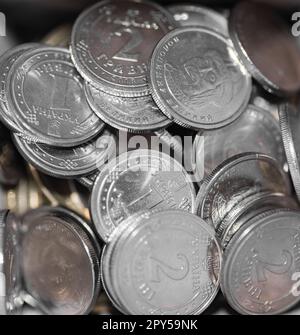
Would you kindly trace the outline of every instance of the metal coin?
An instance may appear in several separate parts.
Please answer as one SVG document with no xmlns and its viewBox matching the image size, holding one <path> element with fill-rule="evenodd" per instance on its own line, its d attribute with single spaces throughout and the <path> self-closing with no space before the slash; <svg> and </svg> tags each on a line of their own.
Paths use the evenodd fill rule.
<svg viewBox="0 0 300 335">
<path fill-rule="evenodd" d="M 92 190 L 94 184 L 100 172 L 98 171 L 94 173 L 84 177 L 79 178 L 78 181 L 81 184 L 91 190 Z"/>
<path fill-rule="evenodd" d="M 299 258 L 300 242 L 299 236 L 300 230 L 300 215 L 298 211 L 290 211 L 281 209 L 267 212 L 251 220 L 241 229 L 235 235 L 228 246 L 224 255 L 224 264 L 221 283 L 222 290 L 230 305 L 237 311 L 242 314 L 251 314 L 258 315 L 283 313 L 299 302 L 299 298 L 294 291 L 295 282 L 293 279 L 293 275 L 300 272 Z"/>
<path fill-rule="evenodd" d="M 173 122 L 163 114 L 156 105 L 150 96 L 131 98 L 118 97 L 110 95 L 94 88 L 91 84 L 85 84 L 85 93 L 88 101 L 91 107 L 98 116 L 104 121 L 113 127 L 122 130 L 134 132 L 140 132 L 151 131 L 167 127 Z"/>
<path fill-rule="evenodd" d="M 257 153 L 244 153 L 230 158 L 217 167 L 213 173 L 202 182 L 196 201 L 197 214 L 210 224 L 216 229 L 223 220 L 226 215 L 237 205 L 245 199 L 251 196 L 265 192 L 277 193 L 281 193 L 289 196 L 291 192 L 289 180 L 276 160 L 266 155 Z"/>
<path fill-rule="evenodd" d="M 144 0 L 119 1 L 114 0 L 99 2 L 81 14 L 74 25 L 71 42 L 71 53 L 75 65 L 85 80 L 91 83 L 99 89 L 116 96 L 133 97 L 148 95 L 150 93 L 146 77 L 148 70 L 148 62 L 154 47 L 165 34 L 174 28 L 175 22 L 171 14 L 160 6 Z"/>
<path fill-rule="evenodd" d="M 100 249 L 92 232 L 85 222 L 72 212 L 57 208 L 45 208 L 27 213 L 23 220 L 22 263 L 24 282 L 28 293 L 43 311 L 48 314 L 63 315 L 75 315 L 88 313 L 92 308 L 97 298 L 100 286 L 99 267 L 99 255 Z"/>
<path fill-rule="evenodd" d="M 229 33 L 235 47 L 245 66 L 255 79 L 268 91 L 279 94 L 285 94 L 294 93 L 300 89 L 300 63 L 299 65 L 300 50 L 288 27 L 279 15 L 270 6 L 251 2 L 244 1 L 237 4 L 232 11 L 229 21 Z"/>
<path fill-rule="evenodd" d="M 251 78 L 236 56 L 228 39 L 209 29 L 198 27 L 176 29 L 165 36 L 159 43 L 155 49 L 150 63 L 150 81 L 153 98 L 163 113 L 180 125 L 194 129 L 210 129 L 219 128 L 228 124 L 237 119 L 245 108 L 249 100 L 251 92 Z"/>
<path fill-rule="evenodd" d="M 71 61 L 69 52 L 63 48 L 45 47 L 41 47 L 27 52 L 20 56 L 11 68 L 9 72 L 7 90 L 9 108 L 14 111 L 15 120 L 19 128 L 35 140 L 35 141 L 54 146 L 71 147 L 82 144 L 92 138 L 100 132 L 105 125 L 93 112 L 88 105 L 84 94 L 83 85 L 83 81 L 75 69 Z"/>
<path fill-rule="evenodd" d="M 193 183 L 182 165 L 166 154 L 148 150 L 136 150 L 129 153 L 125 153 L 107 164 L 95 181 L 91 197 L 91 214 L 98 233 L 103 240 L 107 241 L 115 228 L 117 226 L 128 217 L 142 210 L 180 209 L 190 211 L 194 210 L 195 191 Z"/>
</svg>

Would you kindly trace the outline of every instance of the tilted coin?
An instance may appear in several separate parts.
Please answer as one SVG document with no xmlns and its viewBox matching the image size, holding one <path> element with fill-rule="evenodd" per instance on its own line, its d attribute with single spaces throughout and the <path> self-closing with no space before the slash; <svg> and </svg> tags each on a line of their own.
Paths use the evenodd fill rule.
<svg viewBox="0 0 300 335">
<path fill-rule="evenodd" d="M 294 290 L 295 282 L 293 279 L 293 275 L 300 272 L 299 256 L 300 244 L 300 215 L 298 211 L 280 210 L 272 210 L 252 219 L 241 229 L 235 235 L 227 247 L 224 256 L 224 263 L 221 280 L 222 291 L 230 305 L 238 312 L 242 314 L 251 314 L 258 315 L 283 313 L 288 310 L 299 302 L 299 297 Z"/>
<path fill-rule="evenodd" d="M 144 214 L 128 219 L 120 225 L 125 228 L 121 233 L 116 231 L 112 238 L 111 243 L 107 245 L 103 255 L 102 271 L 104 282 L 110 282 L 110 289 L 115 301 L 129 314 L 164 315 L 193 315 L 202 313 L 212 302 L 218 291 L 222 255 L 213 230 L 202 220 L 196 216 L 186 212 L 177 210 L 168 210 L 163 212 Z"/>
<path fill-rule="evenodd" d="M 115 160 L 113 160 L 104 167 L 95 181 L 91 197 L 91 212 L 92 218 L 98 233 L 103 240 L 107 241 L 114 230 L 118 225 L 128 217 L 142 210 L 180 209 L 190 211 L 194 211 L 195 190 L 191 179 L 180 163 L 167 155 L 156 151 L 146 150 L 135 150 L 135 151 L 124 153 Z"/>
<path fill-rule="evenodd" d="M 67 47 L 69 46 L 71 38 L 72 26 L 68 24 L 64 24 L 56 28 L 48 34 L 47 35 L 43 40 L 44 43 L 50 46 L 54 46 Z"/>
<path fill-rule="evenodd" d="M 95 182 L 100 172 L 98 171 L 94 173 L 84 177 L 79 178 L 78 181 L 81 184 L 91 190 L 92 189 Z"/>
<path fill-rule="evenodd" d="M 249 100 L 251 92 L 251 78 L 236 56 L 229 40 L 214 31 L 200 27 L 188 27 L 174 30 L 165 36 L 156 47 L 152 56 L 150 66 L 150 80 L 152 96 L 159 107 L 166 115 L 182 126 L 194 129 L 210 129 L 219 128 L 232 122 L 239 117 L 245 108 Z"/>
<path fill-rule="evenodd" d="M 230 211 L 243 200 L 251 196 L 265 192 L 277 193 L 281 193 L 289 196 L 291 192 L 289 180 L 279 164 L 276 160 L 266 155 L 257 153 L 243 153 L 230 158 L 217 167 L 213 173 L 205 179 L 201 185 L 197 196 L 196 203 L 197 214 L 210 224 L 216 229 Z"/>
<path fill-rule="evenodd" d="M 229 33 L 235 47 L 241 59 L 248 70 L 257 81 L 268 91 L 279 94 L 285 94 L 294 93 L 300 89 L 300 63 L 299 65 L 300 50 L 287 25 L 271 6 L 245 1 L 238 3 L 232 11 L 229 21 Z"/>
<path fill-rule="evenodd" d="M 168 10 L 173 14 L 175 21 L 179 23 L 181 27 L 182 26 L 200 26 L 212 29 L 228 37 L 228 23 L 226 17 L 220 13 L 212 9 L 197 5 L 189 5 L 183 4 L 175 5 L 177 4 L 168 6 Z"/>
<path fill-rule="evenodd" d="M 100 265 L 99 260 L 100 250 L 92 230 L 80 217 L 67 210 L 56 208 L 42 208 L 26 214 L 23 219 L 22 266 L 24 281 L 27 293 L 43 312 L 49 314 L 62 315 L 66 314 L 73 315 L 86 314 L 92 309 L 97 298 L 100 286 L 99 269 Z M 32 301 L 26 297 L 27 302 Z"/>
<path fill-rule="evenodd" d="M 173 122 L 165 116 L 159 109 L 154 102 L 151 96 L 139 97 L 132 98 L 116 97 L 98 90 L 89 84 L 85 84 L 85 93 L 88 101 L 91 107 L 98 116 L 104 121 L 113 127 L 122 130 L 127 130 L 133 132 L 140 132 L 151 131 L 167 127 Z"/>
<path fill-rule="evenodd" d="M 105 125 L 93 112 L 86 101 L 83 88 L 83 81 L 72 64 L 69 52 L 65 49 L 52 47 L 41 47 L 25 53 L 19 57 L 9 71 L 7 88 L 8 102 L 9 108 L 14 111 L 15 120 L 18 127 L 36 141 L 53 146 L 70 147 L 84 143 L 98 134 Z"/>
<path fill-rule="evenodd" d="M 172 16 L 169 12 L 158 5 L 144 0 L 125 0 L 121 2 L 116 0 L 98 2 L 81 14 L 74 25 L 71 42 L 71 51 L 74 64 L 85 80 L 91 83 L 99 89 L 113 95 L 129 97 L 142 96 L 150 93 L 146 77 L 148 69 L 148 62 L 154 47 L 165 34 L 174 28 L 175 22 Z"/>
<path fill-rule="evenodd" d="M 49 175 L 61 178 L 75 178 L 90 174 L 95 171 L 105 163 L 115 149 L 115 138 L 113 134 L 106 129 L 101 135 L 82 145 L 70 148 L 62 148 L 49 146 L 41 144 L 25 139 L 18 134 L 13 134 L 14 141 L 18 150 L 25 159 L 39 170 Z"/>
</svg>

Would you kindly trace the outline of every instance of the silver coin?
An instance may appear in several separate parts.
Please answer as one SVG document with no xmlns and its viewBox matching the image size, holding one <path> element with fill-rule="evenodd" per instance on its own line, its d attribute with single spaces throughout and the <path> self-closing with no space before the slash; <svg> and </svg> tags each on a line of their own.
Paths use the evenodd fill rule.
<svg viewBox="0 0 300 335">
<path fill-rule="evenodd" d="M 91 215 L 98 233 L 103 240 L 107 241 L 115 228 L 117 226 L 128 217 L 142 210 L 182 209 L 188 211 L 194 211 L 195 192 L 193 183 L 182 165 L 166 154 L 148 150 L 136 150 L 129 153 L 125 153 L 119 156 L 117 160 L 113 160 L 107 164 L 95 181 L 91 197 Z"/>
<path fill-rule="evenodd" d="M 17 148 L 26 161 L 27 161 L 39 170 L 46 174 L 60 178 L 75 178 L 90 174 L 105 164 L 108 159 L 112 156 L 116 146 L 116 140 L 114 135 L 106 129 L 101 135 L 83 145 L 71 148 L 61 148 L 48 146 L 27 140 L 18 134 L 14 134 L 13 138 Z"/>
<path fill-rule="evenodd" d="M 228 37 L 228 23 L 226 17 L 216 11 L 212 10 L 212 9 L 197 5 L 178 4 L 180 5 L 172 5 L 168 6 L 168 10 L 172 13 L 176 22 L 181 26 L 200 26 L 212 29 L 223 35 Z"/>
<path fill-rule="evenodd" d="M 251 196 L 265 192 L 280 193 L 287 195 L 291 194 L 289 179 L 276 160 L 266 155 L 257 153 L 243 153 L 230 158 L 217 167 L 213 173 L 204 180 L 200 187 L 196 201 L 197 214 L 216 229 L 230 211 L 237 205 L 245 199 Z"/>
<path fill-rule="evenodd" d="M 98 90 L 91 85 L 86 83 L 85 86 L 85 93 L 88 101 L 91 107 L 98 116 L 104 121 L 113 127 L 122 130 L 134 132 L 140 132 L 151 131 L 163 128 L 165 128 L 173 122 L 165 116 L 159 109 L 154 102 L 151 96 L 140 97 L 132 98 L 116 97 Z"/>
<path fill-rule="evenodd" d="M 19 57 L 9 71 L 7 89 L 8 105 L 10 109 L 14 111 L 15 120 L 18 127 L 31 136 L 35 141 L 54 146 L 70 147 L 82 144 L 92 138 L 100 132 L 105 124 L 96 116 L 88 105 L 84 94 L 83 85 L 83 81 L 75 69 L 71 61 L 69 52 L 63 48 L 45 47 L 41 47 L 25 53 Z"/>
<path fill-rule="evenodd" d="M 146 77 L 148 69 L 148 62 L 154 47 L 165 34 L 174 28 L 175 22 L 171 14 L 160 6 L 144 0 L 125 0 L 121 2 L 116 0 L 100 2 L 89 8 L 78 17 L 73 29 L 71 43 L 71 53 L 75 65 L 85 80 L 91 83 L 99 89 L 117 96 L 132 97 L 148 95 L 150 92 Z"/>
<path fill-rule="evenodd" d="M 23 54 L 24 52 L 39 46 L 39 44 L 29 43 L 27 44 L 23 44 L 8 50 L 1 56 L 0 61 L 0 82 L 1 86 L 0 91 L 0 118 L 3 123 L 10 129 L 14 131 L 20 131 L 16 124 L 14 119 L 13 110 L 8 108 L 7 97 L 7 79 L 9 71 L 11 67 L 15 62 L 17 58 Z"/>
<path fill-rule="evenodd" d="M 210 305 L 218 292 L 219 276 L 221 265 L 221 252 L 217 241 L 214 236 L 214 232 L 202 219 L 183 211 L 170 210 L 141 216 L 129 230 L 125 229 L 125 236 L 120 237 L 112 250 L 111 277 L 115 289 L 114 293 L 121 304 L 126 310 L 128 314 L 165 315 L 187 315 L 200 314 Z M 103 257 L 104 265 L 107 260 Z M 111 243 L 107 248 L 111 248 Z"/>
<path fill-rule="evenodd" d="M 247 105 L 251 94 L 251 78 L 236 56 L 228 39 L 209 29 L 198 27 L 176 29 L 165 36 L 159 43 L 155 49 L 150 63 L 150 81 L 153 98 L 161 110 L 170 118 L 180 125 L 194 129 L 210 129 L 219 128 L 232 122 L 238 118 Z"/>
<path fill-rule="evenodd" d="M 80 184 L 84 186 L 90 190 L 92 190 L 94 184 L 100 172 L 99 171 L 95 171 L 97 172 L 88 175 L 84 177 L 79 178 L 78 181 Z"/>
<path fill-rule="evenodd" d="M 194 155 L 195 159 L 204 159 L 204 172 L 201 163 L 195 165 L 199 176 L 199 180 L 204 177 L 208 176 L 217 166 L 227 159 L 235 155 L 246 152 L 256 152 L 266 154 L 274 158 L 284 167 L 286 163 L 286 159 L 281 137 L 280 127 L 270 112 L 254 106 L 250 104 L 240 118 L 233 123 L 219 130 L 213 131 L 200 131 L 196 137 L 193 145 Z"/>
<path fill-rule="evenodd" d="M 97 298 L 100 286 L 100 265 L 99 261 L 100 249 L 93 233 L 86 223 L 75 214 L 67 210 L 56 208 L 44 208 L 27 213 L 23 220 L 22 263 L 24 282 L 28 293 L 42 311 L 48 314 L 63 315 L 67 314 L 72 315 L 86 314 L 91 310 Z"/>
<path fill-rule="evenodd" d="M 299 256 L 300 244 L 300 215 L 298 211 L 290 211 L 281 209 L 267 212 L 251 220 L 241 229 L 235 235 L 228 246 L 224 255 L 224 264 L 221 283 L 222 290 L 231 306 L 238 312 L 242 314 L 252 314 L 256 315 L 273 314 L 279 314 L 286 311 L 299 302 L 299 296 L 295 295 L 294 289 L 295 283 L 293 279 L 293 275 L 300 272 Z"/>
</svg>

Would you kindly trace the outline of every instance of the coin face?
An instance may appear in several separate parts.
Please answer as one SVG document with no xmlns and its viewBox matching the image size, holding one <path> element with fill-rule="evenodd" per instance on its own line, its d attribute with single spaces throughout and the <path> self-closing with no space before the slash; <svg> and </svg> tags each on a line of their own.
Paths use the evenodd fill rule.
<svg viewBox="0 0 300 335">
<path fill-rule="evenodd" d="M 106 256 L 110 254 L 111 259 L 103 258 L 104 265 L 109 261 L 111 266 L 111 283 L 115 291 L 112 292 L 117 300 L 126 310 L 128 314 L 165 315 L 188 315 L 199 314 L 209 306 L 218 292 L 219 275 L 221 266 L 221 253 L 213 231 L 206 223 L 199 218 L 184 211 L 169 210 L 147 215 L 141 215 L 132 227 L 129 217 L 125 224 L 129 224 L 120 239 L 117 233 L 117 243 L 113 243 L 114 249 L 106 251 Z M 106 249 L 112 248 L 111 243 Z"/>
<path fill-rule="evenodd" d="M 274 210 L 263 214 L 247 223 L 245 227 L 236 234 L 226 249 L 221 284 L 222 290 L 231 306 L 237 311 L 242 314 L 279 314 L 286 311 L 299 302 L 299 298 L 294 291 L 295 282 L 292 276 L 300 271 L 300 266 L 298 260 L 300 245 L 300 219 L 299 212 L 294 211 Z"/>
<path fill-rule="evenodd" d="M 83 88 L 83 81 L 71 62 L 69 51 L 61 48 L 47 47 L 41 47 L 25 53 L 20 57 L 16 61 L 9 71 L 7 90 L 9 108 L 14 111 L 15 120 L 19 128 L 35 140 L 35 141 L 54 146 L 70 147 L 84 143 L 99 133 L 105 125 L 93 112 L 86 101 Z"/>
<path fill-rule="evenodd" d="M 154 102 L 151 96 L 128 98 L 113 96 L 98 90 L 89 84 L 85 84 L 85 91 L 87 99 L 91 107 L 100 118 L 113 127 L 122 130 L 126 130 L 134 132 L 140 132 L 151 131 L 164 128 L 171 124 L 173 122 L 165 116 L 159 109 Z"/>
<path fill-rule="evenodd" d="M 193 157 L 204 159 L 204 174 L 200 168 L 203 164 L 195 164 L 199 176 L 207 176 L 219 165 L 224 161 L 232 156 L 246 152 L 257 152 L 269 155 L 278 161 L 283 168 L 286 163 L 286 159 L 282 142 L 280 128 L 278 123 L 270 112 L 254 106 L 250 104 L 238 120 L 224 128 L 214 131 L 200 131 L 196 137 L 193 146 L 194 153 Z"/>
<path fill-rule="evenodd" d="M 223 163 L 208 177 L 203 182 L 198 193 L 196 202 L 197 214 L 217 229 L 224 218 L 231 210 L 245 199 L 251 196 L 265 192 L 280 193 L 288 195 L 291 193 L 289 181 L 286 175 L 276 160 L 264 154 L 252 153 L 245 153 L 234 156 Z"/>
<path fill-rule="evenodd" d="M 153 98 L 161 110 L 178 124 L 195 129 L 208 129 L 219 128 L 234 121 L 245 108 L 249 100 L 251 91 L 251 81 L 248 73 L 235 55 L 234 51 L 228 39 L 208 29 L 199 27 L 177 29 L 165 36 L 159 43 L 155 49 L 150 63 L 150 81 Z"/>
<path fill-rule="evenodd" d="M 192 5 L 178 4 L 180 5 L 172 5 L 168 6 L 168 10 L 172 13 L 176 22 L 181 26 L 200 26 L 215 30 L 219 33 L 225 36 L 228 36 L 228 23 L 226 18 L 221 14 L 211 9 L 202 6 Z"/>
<path fill-rule="evenodd" d="M 75 178 L 90 174 L 95 171 L 104 164 L 114 151 L 116 146 L 115 136 L 109 131 L 105 130 L 101 135 L 87 143 L 73 148 L 61 148 L 48 146 L 27 140 L 17 134 L 13 135 L 14 140 L 17 147 L 22 156 L 36 168 L 49 175 L 62 178 Z"/>
<path fill-rule="evenodd" d="M 125 153 L 119 156 L 117 160 L 113 160 L 104 167 L 95 181 L 91 197 L 91 214 L 98 233 L 103 240 L 107 241 L 114 230 L 118 225 L 128 217 L 143 210 L 181 209 L 188 211 L 194 210 L 195 191 L 192 181 L 182 166 L 176 161 L 168 155 L 154 151 L 146 150 L 136 150 L 129 153 Z"/>
<path fill-rule="evenodd" d="M 88 313 L 95 303 L 99 289 L 99 248 L 96 247 L 96 241 L 89 230 L 75 214 L 70 213 L 66 210 L 45 208 L 28 213 L 23 219 L 24 233 L 22 244 L 22 265 L 24 280 L 27 292 L 37 302 L 38 306 L 47 314 L 64 315 L 76 315 Z"/>
<path fill-rule="evenodd" d="M 300 63 L 299 65 L 300 50 L 288 27 L 279 15 L 275 12 L 273 8 L 267 5 L 244 1 L 237 4 L 232 11 L 229 21 L 229 28 L 230 36 L 238 53 L 246 67 L 255 79 L 261 83 L 266 89 L 274 93 L 283 94 L 294 93 L 300 89 Z"/>
<path fill-rule="evenodd" d="M 175 22 L 171 14 L 156 4 L 143 0 L 119 1 L 113 0 L 100 2 L 88 9 L 80 15 L 75 24 L 73 30 L 71 44 L 72 57 L 75 65 L 86 81 L 90 82 L 99 89 L 113 95 L 130 97 L 149 95 L 149 88 L 146 78 L 149 59 L 155 46 L 164 35 L 175 27 Z"/>
</svg>

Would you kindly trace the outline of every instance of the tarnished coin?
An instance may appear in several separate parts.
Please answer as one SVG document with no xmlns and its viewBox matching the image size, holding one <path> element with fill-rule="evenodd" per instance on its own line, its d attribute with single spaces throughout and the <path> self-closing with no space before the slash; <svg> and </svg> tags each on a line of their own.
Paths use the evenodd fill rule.
<svg viewBox="0 0 300 335">
<path fill-rule="evenodd" d="M 151 92 L 156 103 L 163 112 L 177 123 L 183 126 L 195 129 L 210 129 L 219 128 L 232 122 L 240 115 L 245 108 L 249 100 L 251 92 L 251 78 L 236 56 L 230 42 L 223 36 L 209 29 L 198 27 L 176 29 L 165 36 L 159 43 L 155 49 L 151 59 L 150 76 Z"/>
<path fill-rule="evenodd" d="M 183 211 L 172 210 L 162 212 L 145 214 L 133 219 L 129 218 L 121 224 L 128 229 L 123 230 L 122 234 L 114 234 L 112 238 L 112 243 L 108 244 L 103 255 L 104 281 L 109 282 L 112 290 L 108 293 L 113 295 L 116 302 L 125 309 L 126 314 L 167 315 L 192 315 L 199 314 L 207 308 L 215 297 L 218 291 L 222 255 L 213 230 L 202 220 L 196 216 Z"/>
<path fill-rule="evenodd" d="M 213 173 L 205 179 L 201 185 L 196 201 L 197 214 L 210 224 L 216 229 L 230 211 L 241 202 L 251 196 L 265 192 L 276 193 L 281 193 L 289 196 L 291 192 L 289 180 L 279 164 L 276 160 L 266 155 L 257 153 L 243 153 L 230 158 L 217 167 Z"/>
<path fill-rule="evenodd" d="M 197 5 L 178 4 L 180 5 L 172 5 L 168 6 L 168 10 L 172 13 L 176 22 L 181 26 L 200 26 L 208 28 L 215 30 L 225 36 L 228 36 L 228 23 L 226 17 L 220 13 L 212 9 Z"/>
<path fill-rule="evenodd" d="M 229 21 L 229 33 L 235 47 L 245 66 L 255 79 L 268 91 L 279 94 L 285 94 L 294 93 L 300 89 L 300 65 L 299 60 L 300 54 L 300 50 L 288 27 L 279 15 L 275 12 L 273 8 L 267 5 L 254 3 L 254 2 L 243 1 L 238 3 L 234 8 L 231 13 Z"/>
<path fill-rule="evenodd" d="M 22 264 L 24 282 L 28 294 L 44 313 L 59 315 L 76 315 L 88 313 L 92 308 L 97 298 L 100 286 L 99 267 L 99 256 L 100 250 L 94 235 L 86 223 L 75 214 L 67 210 L 56 208 L 44 208 L 27 213 L 23 219 Z M 27 302 L 32 301 L 27 296 Z"/>
<path fill-rule="evenodd" d="M 92 218 L 98 233 L 103 240 L 107 241 L 115 228 L 117 226 L 128 217 L 142 210 L 180 209 L 188 211 L 194 211 L 195 190 L 192 182 L 182 165 L 166 154 L 155 151 L 147 150 L 136 150 L 129 153 L 125 153 L 110 162 L 104 167 L 94 183 L 91 198 L 91 212 Z"/>
<path fill-rule="evenodd" d="M 150 94 L 147 80 L 148 62 L 154 47 L 165 34 L 174 28 L 175 22 L 171 14 L 160 6 L 144 0 L 126 0 L 122 1 L 113 0 L 99 2 L 81 14 L 74 25 L 71 43 L 71 51 L 74 64 L 85 80 L 91 83 L 99 89 L 116 96 L 133 97 L 146 95 Z"/>
<path fill-rule="evenodd" d="M 86 101 L 83 88 L 83 80 L 75 69 L 71 61 L 69 52 L 63 48 L 45 47 L 41 47 L 25 53 L 19 57 L 9 71 L 7 88 L 8 102 L 9 108 L 14 111 L 14 116 L 18 127 L 37 142 L 54 146 L 67 147 L 72 147 L 84 143 L 99 133 L 105 125 L 93 112 Z"/>
<path fill-rule="evenodd" d="M 204 174 L 202 170 L 203 164 L 200 163 L 195 165 L 199 176 L 199 181 L 203 177 L 207 176 L 219 165 L 224 161 L 232 156 L 246 152 L 256 152 L 266 154 L 274 158 L 280 163 L 283 168 L 286 163 L 286 159 L 282 142 L 280 128 L 277 121 L 273 117 L 270 112 L 254 106 L 250 104 L 240 118 L 230 125 L 219 130 L 213 131 L 200 131 L 195 139 L 193 147 L 195 159 L 204 159 Z"/>
<path fill-rule="evenodd" d="M 283 313 L 299 302 L 299 297 L 295 288 L 294 274 L 300 272 L 299 256 L 300 244 L 300 215 L 298 211 L 290 211 L 281 209 L 267 212 L 251 220 L 241 229 L 234 236 L 226 249 L 224 256 L 224 263 L 221 282 L 222 290 L 230 305 L 238 312 L 242 314 L 278 314 Z"/>
<path fill-rule="evenodd" d="M 14 134 L 13 137 L 17 148 L 26 161 L 27 161 L 39 170 L 49 175 L 61 178 L 75 178 L 90 174 L 105 164 L 106 161 L 112 156 L 116 146 L 116 140 L 114 135 L 106 129 L 101 135 L 83 145 L 71 148 L 61 148 L 48 146 L 27 140 L 18 134 Z"/>
<path fill-rule="evenodd" d="M 85 86 L 85 91 L 87 99 L 91 107 L 98 116 L 104 121 L 115 128 L 132 132 L 145 132 L 165 128 L 173 122 L 165 116 L 159 109 L 154 102 L 151 96 L 139 97 L 132 98 L 116 97 L 98 90 L 91 85 L 86 83 Z"/>
</svg>

